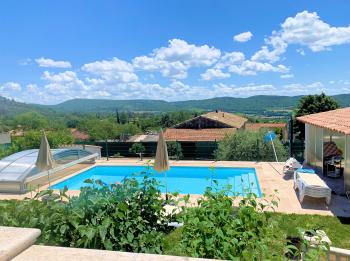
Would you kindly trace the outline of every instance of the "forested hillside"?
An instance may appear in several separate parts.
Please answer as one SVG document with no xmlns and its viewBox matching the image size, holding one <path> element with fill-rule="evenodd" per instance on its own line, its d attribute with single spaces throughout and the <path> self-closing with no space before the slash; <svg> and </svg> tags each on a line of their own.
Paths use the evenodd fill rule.
<svg viewBox="0 0 350 261">
<path fill-rule="evenodd" d="M 8 116 L 30 110 L 49 111 L 53 111 L 61 113 L 100 113 L 120 111 L 141 112 L 166 112 L 182 110 L 191 110 L 210 111 L 219 109 L 231 112 L 242 113 L 262 114 L 293 110 L 296 106 L 301 96 L 254 96 L 246 98 L 223 97 L 201 100 L 193 100 L 173 102 L 168 102 L 160 100 L 114 100 L 92 99 L 75 99 L 66 101 L 56 105 L 46 105 L 26 104 L 0 97 L 0 115 L 4 115 Z M 333 96 L 338 103 L 343 107 L 350 106 L 350 94 L 342 94 Z"/>
</svg>

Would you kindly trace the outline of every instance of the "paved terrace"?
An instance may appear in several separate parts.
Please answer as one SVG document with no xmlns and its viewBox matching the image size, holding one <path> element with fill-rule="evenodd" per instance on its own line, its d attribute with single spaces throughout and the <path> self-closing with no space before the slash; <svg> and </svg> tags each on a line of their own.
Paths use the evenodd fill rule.
<svg viewBox="0 0 350 261">
<path fill-rule="evenodd" d="M 341 197 L 333 194 L 331 204 L 327 206 L 324 199 L 317 199 L 305 197 L 303 204 L 300 204 L 296 193 L 293 188 L 293 176 L 284 176 L 282 173 L 283 164 L 263 162 L 247 162 L 225 161 L 170 161 L 170 166 L 206 166 L 229 167 L 250 167 L 255 168 L 259 181 L 262 192 L 268 195 L 274 194 L 276 189 L 280 200 L 277 212 L 303 214 L 313 214 L 337 216 L 345 216 L 350 217 L 350 203 L 345 197 Z M 87 164 L 80 164 L 67 169 L 58 176 L 56 180 L 52 179 L 54 184 L 72 176 L 76 175 L 81 172 L 96 165 L 144 165 L 149 160 L 145 159 L 141 162 L 137 159 L 133 158 L 122 158 L 120 159 L 111 159 L 108 161 L 105 159 L 98 160 L 95 165 Z M 24 195 L 0 194 L 0 199 L 22 199 L 25 197 L 31 197 L 31 192 Z M 46 183 L 44 179 L 32 185 L 32 187 L 39 187 L 43 189 L 47 188 L 47 185 L 40 186 Z M 80 194 L 78 190 L 72 190 L 67 193 L 72 196 Z M 192 195 L 191 198 L 192 203 L 196 201 L 200 195 Z"/>
</svg>

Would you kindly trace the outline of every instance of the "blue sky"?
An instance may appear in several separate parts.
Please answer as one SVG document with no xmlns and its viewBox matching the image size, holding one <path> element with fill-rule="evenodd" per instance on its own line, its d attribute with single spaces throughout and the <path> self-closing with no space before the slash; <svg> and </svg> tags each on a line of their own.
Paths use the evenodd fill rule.
<svg viewBox="0 0 350 261">
<path fill-rule="evenodd" d="M 242 97 L 271 94 L 278 95 L 294 95 L 324 92 L 328 94 L 350 93 L 350 2 L 346 0 L 338 1 L 228 1 L 219 0 L 205 1 L 165 0 L 151 1 L 28 1 L 5 0 L 0 2 L 0 95 L 31 103 L 55 104 L 71 98 L 140 99 L 185 100 L 225 96 Z"/>
</svg>

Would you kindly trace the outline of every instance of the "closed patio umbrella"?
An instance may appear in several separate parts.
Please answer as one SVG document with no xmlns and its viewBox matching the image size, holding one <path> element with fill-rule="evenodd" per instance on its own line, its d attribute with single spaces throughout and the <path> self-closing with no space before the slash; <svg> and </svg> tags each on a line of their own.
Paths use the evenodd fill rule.
<svg viewBox="0 0 350 261">
<path fill-rule="evenodd" d="M 55 162 L 52 155 L 49 143 L 48 142 L 45 132 L 43 131 L 42 135 L 41 140 L 40 146 L 36 163 L 36 167 L 41 171 L 48 171 L 48 175 L 49 187 L 50 185 L 50 181 L 49 170 L 53 168 L 55 166 Z"/>
<path fill-rule="evenodd" d="M 166 142 L 164 138 L 163 131 L 161 131 L 159 135 L 157 146 L 156 155 L 154 165 L 154 169 L 158 172 L 164 172 L 165 183 L 166 189 L 166 199 L 167 197 L 167 190 L 166 171 L 170 170 L 168 155 Z"/>
</svg>

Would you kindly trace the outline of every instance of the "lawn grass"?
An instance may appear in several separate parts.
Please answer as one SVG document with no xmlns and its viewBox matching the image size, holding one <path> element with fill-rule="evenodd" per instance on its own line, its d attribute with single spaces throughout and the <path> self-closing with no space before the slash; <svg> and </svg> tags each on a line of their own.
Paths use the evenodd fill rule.
<svg viewBox="0 0 350 261">
<path fill-rule="evenodd" d="M 272 217 L 273 220 L 277 221 L 278 225 L 278 229 L 282 230 L 283 234 L 287 236 L 298 236 L 298 228 L 311 229 L 320 229 L 324 230 L 332 242 L 332 246 L 346 249 L 350 249 L 350 219 L 345 220 L 345 222 L 336 217 L 329 216 L 313 215 L 284 214 L 281 213 L 274 213 Z M 180 244 L 182 229 L 178 228 L 167 235 L 164 240 L 163 246 L 163 250 L 165 255 L 171 255 L 182 256 L 186 255 L 182 252 Z"/>
<path fill-rule="evenodd" d="M 342 220 L 336 217 L 329 216 L 313 215 L 306 215 L 288 214 L 274 213 L 273 217 L 278 223 L 280 228 L 284 233 L 289 236 L 296 236 L 298 232 L 298 228 L 313 229 L 320 229 L 324 230 L 332 242 L 332 246 L 346 249 L 350 249 L 350 219 Z"/>
<path fill-rule="evenodd" d="M 163 242 L 163 254 L 166 255 L 182 256 L 186 256 L 186 255 L 182 250 L 180 244 L 182 233 L 182 228 L 180 227 L 171 232 L 167 235 L 166 236 Z"/>
</svg>

